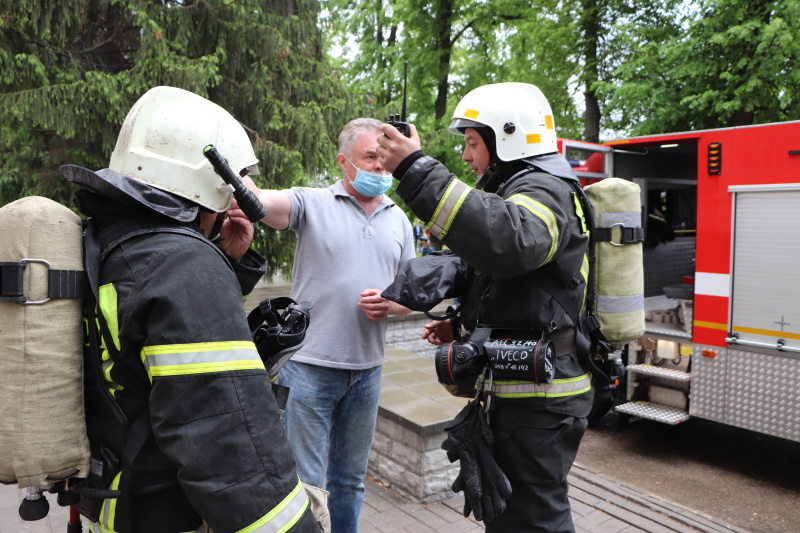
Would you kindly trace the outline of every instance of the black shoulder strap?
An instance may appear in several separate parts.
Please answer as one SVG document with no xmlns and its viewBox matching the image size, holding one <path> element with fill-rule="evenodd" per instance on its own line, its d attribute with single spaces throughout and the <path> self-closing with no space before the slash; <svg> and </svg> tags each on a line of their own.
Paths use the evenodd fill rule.
<svg viewBox="0 0 800 533">
<path fill-rule="evenodd" d="M 131 422 L 108 391 L 104 379 L 101 360 L 100 335 L 104 340 L 112 360 L 119 356 L 113 349 L 114 343 L 102 313 L 96 313 L 99 285 L 99 274 L 102 261 L 115 248 L 129 239 L 149 233 L 178 233 L 204 240 L 202 236 L 192 229 L 183 227 L 157 226 L 140 227 L 112 237 L 98 235 L 97 229 L 90 219 L 84 223 L 84 265 L 87 276 L 87 285 L 92 288 L 87 299 L 88 339 L 88 350 L 85 358 L 86 386 L 91 388 L 94 401 L 93 409 L 102 411 L 101 417 L 109 423 L 103 425 L 104 445 L 112 447 L 119 460 L 121 471 L 120 484 L 117 491 L 96 491 L 96 498 L 117 498 L 115 529 L 121 533 L 130 533 L 132 526 L 130 510 L 130 486 L 134 465 L 146 466 L 139 457 L 145 445 L 152 435 L 149 407 L 147 407 Z M 147 460 L 154 465 L 163 467 L 166 459 L 162 457 L 154 457 Z M 90 489 L 83 494 L 92 498 Z M 93 428 L 88 428 L 90 433 L 94 433 Z M 209 242 L 214 249 L 219 249 Z"/>
<path fill-rule="evenodd" d="M 529 173 L 539 173 L 567 182 L 573 190 L 583 210 L 584 220 L 589 233 L 589 244 L 588 255 L 589 269 L 585 305 L 582 314 L 572 298 L 568 295 L 566 288 L 554 284 L 540 285 L 542 289 L 549 293 L 566 311 L 576 326 L 576 352 L 581 363 L 593 376 L 595 393 L 593 413 L 605 413 L 613 403 L 613 386 L 610 376 L 595 363 L 595 354 L 602 361 L 607 356 L 609 349 L 603 338 L 599 328 L 600 323 L 595 313 L 595 275 L 597 230 L 592 208 L 578 180 L 555 176 L 535 167 L 529 167 L 515 174 L 503 183 L 497 193 L 502 194 L 514 181 Z"/>
<path fill-rule="evenodd" d="M 572 180 L 565 180 L 570 183 L 582 207 L 586 226 L 589 231 L 589 244 L 588 255 L 589 269 L 587 287 L 587 293 L 584 313 L 577 323 L 576 346 L 579 359 L 584 366 L 593 376 L 595 392 L 594 405 L 590 417 L 601 417 L 613 404 L 613 390 L 615 386 L 608 372 L 600 368 L 595 361 L 595 357 L 599 357 L 599 364 L 604 367 L 608 365 L 607 357 L 610 349 L 602 335 L 599 319 L 595 313 L 595 304 L 596 296 L 595 279 L 597 231 L 593 209 L 579 182 Z"/>
</svg>

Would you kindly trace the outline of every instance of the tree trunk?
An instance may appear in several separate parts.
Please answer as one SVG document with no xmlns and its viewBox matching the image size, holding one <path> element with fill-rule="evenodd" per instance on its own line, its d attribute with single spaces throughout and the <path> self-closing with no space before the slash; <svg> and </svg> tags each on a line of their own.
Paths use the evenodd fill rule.
<svg viewBox="0 0 800 533">
<path fill-rule="evenodd" d="M 450 63 L 452 48 L 451 34 L 452 32 L 452 22 L 454 11 L 452 0 L 440 0 L 437 7 L 436 23 L 438 27 L 438 36 L 439 34 L 438 49 L 440 52 L 438 67 L 437 94 L 435 104 L 435 119 L 438 121 L 443 118 L 447 110 L 448 83 L 450 68 Z"/>
<path fill-rule="evenodd" d="M 585 118 L 584 141 L 595 143 L 599 142 L 599 136 L 601 112 L 596 92 L 592 86 L 599 80 L 598 67 L 598 44 L 601 28 L 601 18 L 602 2 L 591 0 L 582 0 L 581 30 L 582 30 L 584 69 L 583 78 L 585 102 Z"/>
<path fill-rule="evenodd" d="M 283 16 L 289 16 L 297 14 L 297 9 L 295 0 L 282 0 L 276 3 L 276 12 Z"/>
</svg>

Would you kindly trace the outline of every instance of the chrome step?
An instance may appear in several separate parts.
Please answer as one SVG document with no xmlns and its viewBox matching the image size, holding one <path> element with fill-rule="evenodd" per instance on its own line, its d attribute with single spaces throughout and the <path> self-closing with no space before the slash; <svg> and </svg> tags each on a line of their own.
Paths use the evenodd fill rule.
<svg viewBox="0 0 800 533">
<path fill-rule="evenodd" d="M 690 416 L 686 411 L 672 407 L 649 402 L 630 402 L 614 407 L 616 412 L 673 425 L 689 420 Z"/>
<path fill-rule="evenodd" d="M 651 365 L 630 365 L 626 368 L 628 372 L 657 377 L 673 381 L 684 382 L 689 382 L 692 374 L 677 370 L 663 368 Z"/>
<path fill-rule="evenodd" d="M 645 335 L 649 334 L 662 335 L 672 337 L 676 337 L 688 340 L 692 340 L 692 333 L 688 331 L 682 326 L 680 324 L 658 323 L 647 321 L 645 324 Z"/>
</svg>

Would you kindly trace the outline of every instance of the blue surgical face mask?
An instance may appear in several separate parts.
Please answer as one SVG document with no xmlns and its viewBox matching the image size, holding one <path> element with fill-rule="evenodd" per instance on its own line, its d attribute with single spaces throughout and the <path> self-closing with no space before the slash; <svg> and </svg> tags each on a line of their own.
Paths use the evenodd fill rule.
<svg viewBox="0 0 800 533">
<path fill-rule="evenodd" d="M 351 183 L 357 192 L 367 197 L 376 197 L 382 195 L 390 188 L 392 182 L 392 178 L 391 174 L 385 174 L 370 172 L 360 169 L 345 156 L 347 160 L 356 170 L 356 178 Z"/>
</svg>

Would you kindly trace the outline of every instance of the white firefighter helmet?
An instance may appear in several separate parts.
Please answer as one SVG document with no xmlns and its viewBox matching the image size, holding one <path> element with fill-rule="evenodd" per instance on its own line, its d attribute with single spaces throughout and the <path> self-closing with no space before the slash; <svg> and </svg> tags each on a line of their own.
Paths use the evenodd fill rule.
<svg viewBox="0 0 800 533">
<path fill-rule="evenodd" d="M 248 136 L 237 120 L 220 106 L 192 92 L 172 87 L 161 86 L 150 89 L 137 101 L 126 116 L 109 163 L 109 168 L 154 187 L 187 199 L 214 212 L 222 212 L 228 209 L 232 196 L 232 190 L 215 171 L 202 150 L 212 143 L 237 174 L 247 167 L 253 175 L 257 159 Z"/>
<path fill-rule="evenodd" d="M 534 85 L 523 83 L 510 82 L 486 85 L 476 88 L 463 97 L 456 107 L 449 130 L 450 132 L 463 135 L 464 128 L 488 126 L 495 132 L 497 158 L 505 162 L 556 152 L 557 142 L 552 110 L 544 94 Z"/>
</svg>

